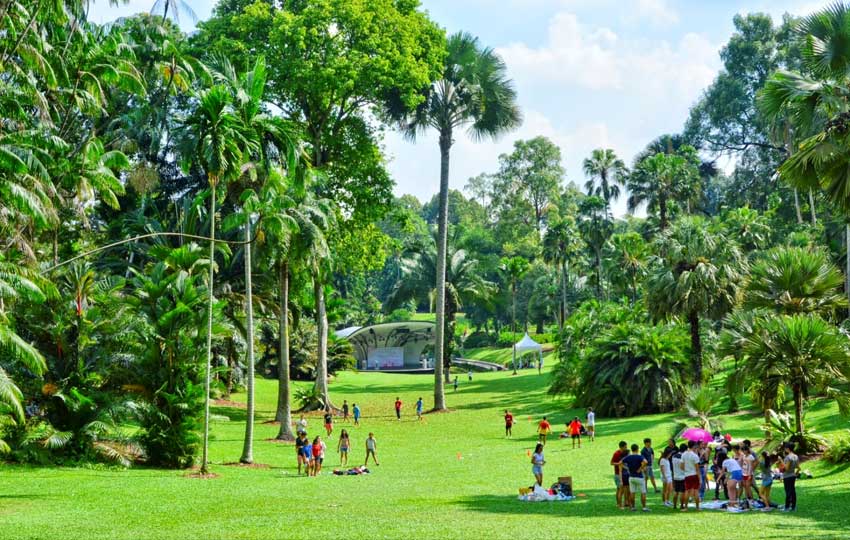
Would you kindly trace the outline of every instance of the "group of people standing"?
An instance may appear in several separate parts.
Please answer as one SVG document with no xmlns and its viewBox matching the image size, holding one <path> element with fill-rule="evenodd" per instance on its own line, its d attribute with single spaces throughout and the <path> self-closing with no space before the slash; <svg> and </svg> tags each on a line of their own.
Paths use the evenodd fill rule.
<svg viewBox="0 0 850 540">
<path fill-rule="evenodd" d="M 307 476 L 316 476 L 321 472 L 325 458 L 327 446 L 321 436 L 315 436 L 312 441 L 308 438 L 307 431 L 308 422 L 303 413 L 296 423 L 296 436 L 295 445 L 299 475 L 302 474 L 302 467 Z M 337 451 L 340 457 L 340 467 L 348 466 L 349 454 L 352 447 L 350 436 L 346 429 L 342 429 L 338 438 Z M 377 444 L 374 435 L 371 431 L 365 441 L 366 455 L 364 466 L 368 465 L 370 455 L 375 465 L 379 465 L 376 454 Z M 325 409 L 323 416 L 326 438 L 330 439 L 334 430 L 334 418 L 330 409 Z M 361 411 L 357 405 L 353 403 L 353 422 L 355 426 L 360 426 Z M 350 410 L 346 399 L 342 407 L 343 421 L 348 423 Z"/>
<path fill-rule="evenodd" d="M 727 500 L 727 511 L 734 512 L 758 508 L 768 512 L 773 506 L 770 499 L 775 464 L 782 476 L 786 496 L 783 511 L 796 511 L 796 479 L 799 474 L 799 460 L 791 443 L 783 445 L 783 456 L 762 452 L 760 458 L 753 450 L 749 440 L 733 445 L 716 431 L 714 443 L 691 441 L 677 445 L 671 438 L 657 461 L 661 476 L 663 505 L 686 512 L 692 500 L 698 512 L 708 486 L 707 472 L 709 466 L 715 481 L 715 501 L 719 501 L 721 489 Z M 647 481 L 658 492 L 654 474 L 655 454 L 651 440 L 646 438 L 642 449 L 636 443 L 629 447 L 626 441 L 620 441 L 618 449 L 612 456 L 611 464 L 614 468 L 617 506 L 621 509 L 636 510 L 635 497 L 640 493 L 642 510 L 649 511 L 646 503 Z M 761 486 L 754 489 L 756 471 L 761 472 Z"/>
</svg>

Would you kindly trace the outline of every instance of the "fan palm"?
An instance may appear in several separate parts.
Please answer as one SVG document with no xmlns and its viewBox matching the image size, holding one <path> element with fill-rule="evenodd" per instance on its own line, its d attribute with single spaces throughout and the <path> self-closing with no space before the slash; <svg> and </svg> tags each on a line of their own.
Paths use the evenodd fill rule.
<svg viewBox="0 0 850 540">
<path fill-rule="evenodd" d="M 738 303 L 740 288 L 744 275 L 742 270 L 745 263 L 737 246 L 728 238 L 721 234 L 710 231 L 705 220 L 697 217 L 684 217 L 664 232 L 656 242 L 655 250 L 658 254 L 655 258 L 652 271 L 646 281 L 648 307 L 654 318 L 682 315 L 690 325 L 692 364 L 695 382 L 698 386 L 702 381 L 702 341 L 700 331 L 700 318 L 704 316 L 715 319 L 721 317 Z"/>
<path fill-rule="evenodd" d="M 618 158 L 613 149 L 594 149 L 590 158 L 586 158 L 583 163 L 583 170 L 585 174 L 589 178 L 585 185 L 588 195 L 600 197 L 605 200 L 610 215 L 610 204 L 620 198 L 620 186 L 625 184 L 628 172 L 624 162 Z"/>
<path fill-rule="evenodd" d="M 405 135 L 411 138 L 431 128 L 438 131 L 441 158 L 437 256 L 435 278 L 437 298 L 436 358 L 442 357 L 445 340 L 443 334 L 445 327 L 447 239 L 450 151 L 454 141 L 455 131 L 469 125 L 469 132 L 475 138 L 495 137 L 518 126 L 521 118 L 512 82 L 506 77 L 506 67 L 503 61 L 492 49 L 482 47 L 477 39 L 466 33 L 457 33 L 448 38 L 447 55 L 441 79 L 431 84 L 422 103 L 411 113 L 401 115 L 401 125 Z M 438 361 L 435 367 L 434 409 L 445 410 L 445 398 L 442 377 L 442 366 Z"/>
<path fill-rule="evenodd" d="M 691 188 L 698 177 L 698 169 L 693 160 L 687 155 L 678 154 L 657 153 L 646 158 L 639 162 L 630 176 L 627 183 L 630 194 L 627 205 L 630 211 L 635 211 L 641 204 L 647 204 L 649 210 L 658 212 L 660 230 L 664 231 L 669 226 L 669 203 L 678 199 L 687 199 Z M 692 152 L 693 148 L 685 146 L 680 152 Z"/>
<path fill-rule="evenodd" d="M 778 247 L 767 252 L 751 266 L 750 277 L 746 290 L 745 302 L 749 307 L 769 309 L 781 314 L 790 315 L 798 313 L 814 313 L 824 317 L 831 317 L 838 309 L 847 307 L 847 301 L 841 290 L 844 277 L 838 268 L 832 263 L 828 254 L 820 249 L 796 247 Z"/>
<path fill-rule="evenodd" d="M 240 120 L 233 110 L 231 95 L 228 89 L 220 84 L 200 91 L 196 108 L 186 120 L 183 127 L 184 136 L 180 143 L 183 166 L 186 170 L 195 165 L 206 173 L 210 191 L 209 219 L 210 223 L 208 294 L 207 356 L 205 374 L 205 401 L 203 457 L 201 469 L 205 473 L 207 469 L 209 422 L 209 399 L 210 369 L 212 358 L 212 340 L 215 239 L 216 201 L 218 184 L 236 175 L 242 165 L 243 149 L 250 145 L 241 128 Z"/>
<path fill-rule="evenodd" d="M 632 231 L 612 235 L 605 244 L 605 254 L 604 258 L 608 266 L 607 274 L 612 284 L 616 286 L 619 291 L 627 293 L 633 305 L 637 301 L 638 284 L 642 279 L 646 271 L 649 259 L 649 252 L 647 244 L 638 233 Z"/>
<path fill-rule="evenodd" d="M 836 328 L 815 314 L 798 313 L 793 315 L 776 315 L 763 320 L 751 338 L 747 340 L 744 350 L 750 359 L 749 365 L 752 379 L 774 381 L 769 387 L 777 391 L 781 383 L 790 388 L 793 396 L 795 424 L 798 442 L 804 444 L 803 408 L 805 399 L 814 391 L 822 391 L 836 399 L 842 411 L 850 410 L 850 394 L 833 386 L 835 379 L 845 380 L 850 374 L 850 353 L 846 336 L 842 335 Z"/>
</svg>

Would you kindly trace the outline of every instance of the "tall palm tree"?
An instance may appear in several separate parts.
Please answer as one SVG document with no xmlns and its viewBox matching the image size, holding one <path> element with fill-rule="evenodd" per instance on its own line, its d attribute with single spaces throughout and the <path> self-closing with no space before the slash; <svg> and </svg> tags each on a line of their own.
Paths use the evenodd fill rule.
<svg viewBox="0 0 850 540">
<path fill-rule="evenodd" d="M 627 203 L 629 211 L 633 211 L 645 203 L 650 211 L 657 211 L 659 218 L 659 230 L 665 231 L 669 224 L 669 202 L 683 198 L 687 198 L 688 192 L 698 177 L 698 170 L 696 164 L 685 155 L 677 154 L 658 153 L 644 159 L 638 163 L 628 180 L 627 184 L 630 195 Z"/>
<path fill-rule="evenodd" d="M 628 172 L 624 162 L 617 157 L 613 149 L 600 149 L 593 150 L 590 158 L 586 158 L 583 162 L 583 170 L 588 179 L 585 185 L 588 195 L 594 195 L 605 200 L 609 216 L 611 203 L 620 197 L 620 186 L 625 185 Z"/>
<path fill-rule="evenodd" d="M 516 301 L 518 285 L 520 281 L 530 269 L 530 264 L 528 260 L 522 257 L 515 256 L 502 258 L 499 269 L 509 283 L 511 292 L 512 306 L 511 328 L 514 343 L 516 343 Z M 515 345 L 512 349 L 513 374 L 517 374 L 517 366 L 516 349 Z"/>
<path fill-rule="evenodd" d="M 197 97 L 198 104 L 183 124 L 183 137 L 180 143 L 182 166 L 188 170 L 195 166 L 205 172 L 210 190 L 209 216 L 210 228 L 208 286 L 208 315 L 206 351 L 204 427 L 201 472 L 206 474 L 208 460 L 210 370 L 212 359 L 213 305 L 216 207 L 217 189 L 219 183 L 235 176 L 242 166 L 243 150 L 251 145 L 244 135 L 239 117 L 234 113 L 231 95 L 226 86 L 216 85 L 200 92 Z"/>
<path fill-rule="evenodd" d="M 492 49 L 482 47 L 476 38 L 466 33 L 457 33 L 448 38 L 447 55 L 441 79 L 431 85 L 422 104 L 412 113 L 400 115 L 402 128 L 406 136 L 412 139 L 417 135 L 431 128 L 438 131 L 441 159 L 436 278 L 437 299 L 436 358 L 443 356 L 446 294 L 446 265 L 450 153 L 456 130 L 466 126 L 475 139 L 498 136 L 518 126 L 522 122 L 513 85 L 506 75 L 506 67 L 503 61 Z M 442 365 L 437 361 L 435 368 L 434 410 L 445 410 L 445 397 L 442 379 Z"/>
<path fill-rule="evenodd" d="M 579 205 L 579 218 L 578 227 L 585 242 L 592 253 L 594 261 L 595 279 L 595 288 L 597 300 L 601 300 L 602 294 L 602 251 L 613 230 L 613 224 L 609 216 L 604 199 L 597 197 L 586 197 Z"/>
<path fill-rule="evenodd" d="M 169 16 L 169 12 L 174 21 L 179 23 L 179 18 L 181 13 L 188 15 L 192 22 L 195 23 L 199 20 L 197 16 L 189 4 L 183 0 L 156 0 L 151 9 L 151 14 L 160 14 L 166 20 Z"/>
<path fill-rule="evenodd" d="M 569 216 L 549 226 L 544 234 L 542 245 L 544 260 L 557 268 L 559 276 L 560 304 L 558 323 L 560 331 L 567 316 L 567 281 L 569 270 L 569 264 L 578 256 L 581 249 L 581 240 L 578 229 L 573 218 Z"/>
<path fill-rule="evenodd" d="M 446 291 L 444 308 L 446 315 L 446 331 L 441 334 L 446 342 L 442 348 L 444 356 L 435 356 L 435 370 L 438 365 L 444 365 L 447 374 L 450 361 L 449 343 L 454 327 L 456 314 L 463 306 L 475 303 L 489 303 L 496 286 L 483 278 L 477 261 L 471 257 L 463 250 L 457 250 L 449 243 L 445 282 Z M 433 276 L 439 264 L 436 237 L 432 242 L 422 245 L 411 246 L 408 250 L 408 255 L 401 261 L 401 274 L 386 301 L 386 309 L 395 309 L 412 300 L 421 301 L 432 297 L 434 290 Z"/>
<path fill-rule="evenodd" d="M 702 381 L 702 342 L 700 330 L 700 317 L 720 318 L 738 303 L 745 262 L 738 248 L 732 240 L 719 233 L 711 232 L 705 219 L 695 217 L 684 217 L 663 233 L 656 242 L 654 268 L 647 279 L 647 303 L 651 314 L 657 319 L 680 315 L 686 319 L 690 327 L 692 363 L 695 383 L 699 385 Z"/>
<path fill-rule="evenodd" d="M 850 354 L 846 337 L 835 327 L 816 315 L 800 313 L 790 316 L 782 315 L 766 318 L 743 348 L 750 359 L 751 377 L 774 382 L 772 386 L 776 392 L 783 384 L 792 390 L 794 405 L 794 413 L 797 443 L 805 448 L 803 413 L 804 400 L 814 391 L 824 391 L 837 400 L 842 409 L 846 411 L 850 402 L 850 394 L 834 385 L 835 380 L 845 380 L 850 374 Z"/>
<path fill-rule="evenodd" d="M 649 259 L 649 252 L 647 244 L 638 233 L 631 231 L 630 232 L 614 234 L 608 240 L 605 246 L 605 260 L 609 267 L 607 274 L 613 283 L 617 277 L 617 284 L 620 291 L 627 292 L 633 305 L 637 299 L 638 284 L 645 274 Z"/>
<path fill-rule="evenodd" d="M 767 252 L 751 266 L 749 283 L 746 288 L 745 302 L 748 307 L 768 309 L 780 314 L 791 315 L 798 313 L 814 313 L 826 318 L 833 316 L 838 309 L 846 308 L 847 301 L 841 290 L 844 278 L 840 270 L 831 262 L 829 254 L 823 250 L 798 247 L 778 247 Z"/>
</svg>

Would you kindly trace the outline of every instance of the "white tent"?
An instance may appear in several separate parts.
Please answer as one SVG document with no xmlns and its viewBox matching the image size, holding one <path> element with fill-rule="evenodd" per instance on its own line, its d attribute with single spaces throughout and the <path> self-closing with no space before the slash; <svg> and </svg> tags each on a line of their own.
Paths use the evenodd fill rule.
<svg viewBox="0 0 850 540">
<path fill-rule="evenodd" d="M 543 358 L 542 346 L 531 338 L 527 332 L 522 339 L 514 345 L 514 364 L 517 358 L 529 353 L 535 353 L 541 363 Z"/>
</svg>

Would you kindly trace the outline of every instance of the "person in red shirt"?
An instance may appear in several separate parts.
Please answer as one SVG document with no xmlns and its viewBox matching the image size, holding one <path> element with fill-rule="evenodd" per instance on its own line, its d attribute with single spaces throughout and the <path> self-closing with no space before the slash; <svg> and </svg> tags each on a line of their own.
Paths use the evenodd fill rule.
<svg viewBox="0 0 850 540">
<path fill-rule="evenodd" d="M 400 417 L 401 414 L 402 402 L 399 397 L 397 397 L 394 405 L 395 409 L 395 412 L 398 420 L 400 420 L 401 416 Z"/>
<path fill-rule="evenodd" d="M 512 436 L 512 432 L 513 418 L 512 414 L 507 410 L 505 410 L 504 421 L 505 419 L 505 429 L 506 437 Z"/>
<path fill-rule="evenodd" d="M 578 448 L 581 448 L 581 431 L 582 425 L 578 418 L 579 417 L 575 417 L 568 425 L 568 429 L 570 436 L 572 440 L 572 448 L 575 449 L 576 447 L 576 441 L 578 441 Z"/>
<path fill-rule="evenodd" d="M 547 421 L 547 417 L 544 416 L 542 420 L 538 426 L 539 442 L 545 445 L 547 436 L 551 431 L 551 424 Z"/>
<path fill-rule="evenodd" d="M 618 508 L 623 509 L 625 504 L 627 501 L 626 497 L 628 496 L 628 481 L 624 484 L 620 464 L 623 458 L 629 455 L 627 441 L 620 441 L 618 450 L 614 452 L 610 463 L 614 468 L 614 476 L 616 488 L 616 499 Z"/>
</svg>

